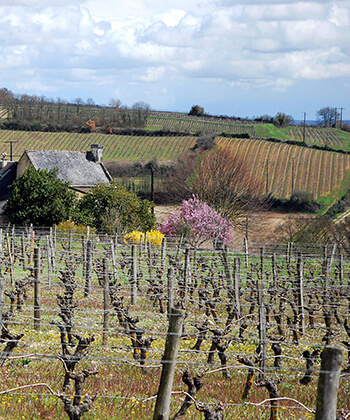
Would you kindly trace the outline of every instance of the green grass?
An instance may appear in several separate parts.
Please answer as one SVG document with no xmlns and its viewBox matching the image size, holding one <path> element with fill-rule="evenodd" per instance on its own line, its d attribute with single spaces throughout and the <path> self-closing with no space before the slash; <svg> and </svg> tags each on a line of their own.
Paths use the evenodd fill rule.
<svg viewBox="0 0 350 420">
<path fill-rule="evenodd" d="M 256 124 L 254 127 L 256 134 L 257 137 L 264 138 L 274 138 L 282 140 L 289 140 L 290 138 L 288 131 L 289 132 L 290 127 L 281 128 L 277 128 L 275 125 L 266 123 L 267 124 Z"/>
<path fill-rule="evenodd" d="M 138 269 L 142 272 L 137 306 L 130 305 L 130 289 L 128 269 L 122 269 L 119 264 L 130 256 L 130 248 L 119 246 L 117 252 L 117 264 L 119 291 L 131 317 L 138 316 L 146 335 L 155 337 L 147 357 L 147 368 L 142 369 L 137 360 L 133 360 L 130 339 L 123 333 L 112 309 L 110 316 L 110 332 L 107 345 L 103 347 L 101 343 L 101 322 L 103 314 L 102 290 L 97 281 L 96 271 L 93 272 L 91 295 L 84 297 L 84 279 L 82 275 L 81 247 L 80 236 L 76 234 L 73 247 L 78 266 L 76 280 L 78 284 L 75 299 L 74 331 L 85 336 L 93 333 L 96 339 L 91 345 L 88 357 L 78 363 L 75 372 L 80 373 L 82 369 L 97 370 L 98 374 L 88 378 L 85 383 L 84 394 L 98 396 L 91 410 L 82 417 L 87 420 L 110 419 L 148 420 L 153 417 L 154 404 L 160 378 L 160 361 L 163 354 L 168 321 L 166 312 L 161 314 L 150 298 L 148 279 L 147 255 L 138 255 Z M 256 305 L 252 315 L 246 318 L 249 325 L 245 333 L 246 342 L 237 341 L 238 321 L 234 320 L 229 336 L 232 340 L 226 353 L 232 379 L 224 379 L 220 372 L 209 373 L 221 365 L 216 354 L 213 367 L 206 362 L 211 343 L 210 331 L 197 354 L 191 350 L 196 340 L 197 329 L 193 326 L 210 318 L 212 328 L 223 328 L 227 318 L 226 305 L 228 296 L 224 287 L 223 267 L 218 253 L 197 251 L 198 266 L 192 268 L 199 282 L 205 282 L 210 278 L 214 284 L 207 283 L 205 287 L 210 297 L 217 286 L 221 288 L 220 295 L 215 298 L 216 311 L 218 318 L 216 323 L 212 314 L 205 315 L 205 307 L 200 308 L 198 304 L 198 287 L 194 292 L 194 302 L 186 302 L 185 336 L 181 339 L 173 389 L 171 408 L 171 418 L 180 407 L 184 396 L 181 391 L 188 391 L 181 379 L 182 372 L 188 368 L 192 375 L 209 370 L 203 377 L 203 387 L 196 396 L 197 401 L 206 404 L 223 403 L 225 410 L 225 419 L 269 419 L 269 406 L 256 407 L 242 403 L 242 395 L 247 375 L 246 371 L 237 360 L 237 355 L 255 356 L 258 339 L 257 323 L 258 309 Z M 47 286 L 47 268 L 45 256 L 45 241 L 42 241 L 43 257 L 43 268 L 41 276 L 43 326 L 40 332 L 34 330 L 32 325 L 33 303 L 33 292 L 29 290 L 23 310 L 16 313 L 15 321 L 10 330 L 26 333 L 12 355 L 24 358 L 8 360 L 1 369 L 2 375 L 1 391 L 23 385 L 46 382 L 56 393 L 61 393 L 64 370 L 60 359 L 51 357 L 61 354 L 59 328 L 49 324 L 53 319 L 57 320 L 57 308 L 56 295 L 61 289 L 56 278 L 50 290 Z M 305 360 L 300 356 L 304 350 L 323 346 L 322 339 L 324 324 L 321 308 L 316 307 L 315 314 L 318 327 L 313 329 L 306 323 L 306 334 L 301 338 L 298 346 L 292 342 L 291 333 L 286 324 L 286 315 L 291 316 L 291 309 L 287 306 L 283 309 L 284 324 L 283 358 L 282 369 L 278 372 L 268 370 L 267 376 L 283 378 L 278 387 L 280 396 L 296 399 L 311 409 L 315 408 L 317 388 L 317 373 L 313 374 L 311 384 L 306 387 L 300 385 L 299 380 L 305 370 Z M 9 393 L 0 396 L 0 416 L 9 420 L 66 419 L 61 400 L 51 395 L 44 386 Z M 243 255 L 229 253 L 230 273 L 233 269 L 234 257 L 241 257 L 241 297 L 245 304 L 241 309 L 245 315 L 249 310 L 249 287 L 247 281 L 253 266 L 259 267 L 259 256 L 250 259 L 252 266 L 246 270 Z M 288 293 L 287 299 L 293 299 L 290 287 L 291 283 L 283 256 L 277 258 L 278 267 L 277 272 L 281 288 L 270 303 L 278 311 L 279 292 Z M 321 263 L 319 259 L 310 259 L 304 263 L 305 274 L 314 271 L 315 283 L 305 276 L 305 294 L 320 286 Z M 296 404 L 290 401 L 280 401 L 279 419 L 308 418 L 305 409 L 295 408 Z M 347 376 L 343 376 L 340 383 L 338 407 L 350 411 Z M 108 238 L 102 243 L 102 239 L 95 244 L 94 265 L 109 253 Z M 253 385 L 249 402 L 258 403 L 269 397 L 266 390 Z M 272 276 L 270 258 L 265 257 L 265 292 L 268 299 Z M 67 253 L 58 239 L 57 245 L 58 269 L 62 268 Z M 335 322 L 332 328 L 335 333 L 333 340 L 338 343 L 345 338 L 345 330 Z M 184 254 L 182 249 L 175 273 L 176 284 L 183 275 Z M 338 305 L 339 315 L 344 318 L 347 313 L 347 300 L 345 295 L 340 295 Z M 203 420 L 203 415 L 192 406 L 184 418 L 192 420 Z M 269 345 L 267 349 L 267 367 L 273 369 L 273 353 Z M 270 311 L 269 334 L 276 336 L 276 324 Z M 154 248 L 154 265 L 160 267 L 159 249 Z M 18 278 L 28 275 L 17 264 L 16 273 Z M 166 285 L 167 266 L 161 275 L 160 285 Z M 331 278 L 336 278 L 335 264 L 332 265 Z M 10 289 L 8 274 L 5 274 L 6 289 Z M 169 256 L 174 256 L 176 250 L 167 249 Z M 256 269 L 252 274 L 254 281 L 259 274 Z M 8 298 L 5 296 L 5 311 L 8 310 Z M 346 265 L 344 268 L 347 276 L 350 268 Z M 321 361 L 318 357 L 316 365 L 317 370 Z M 292 273 L 296 266 L 293 259 Z M 72 388 L 65 393 L 72 395 Z M 21 244 L 18 236 L 16 245 Z"/>
</svg>

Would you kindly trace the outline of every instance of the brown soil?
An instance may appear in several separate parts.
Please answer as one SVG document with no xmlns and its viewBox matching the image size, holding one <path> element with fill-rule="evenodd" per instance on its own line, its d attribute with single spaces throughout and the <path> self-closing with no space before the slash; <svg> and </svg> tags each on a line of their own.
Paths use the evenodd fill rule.
<svg viewBox="0 0 350 420">
<path fill-rule="evenodd" d="M 280 242 L 287 239 L 293 234 L 300 222 L 313 216 L 297 213 L 288 213 L 266 212 L 257 212 L 247 214 L 248 226 L 248 237 L 250 242 L 264 244 L 262 243 Z M 162 223 L 175 210 L 176 206 L 156 206 L 155 209 L 156 218 L 158 223 Z M 237 245 L 243 243 L 246 232 L 246 221 L 242 222 L 243 228 L 237 229 L 236 228 L 234 242 Z"/>
</svg>

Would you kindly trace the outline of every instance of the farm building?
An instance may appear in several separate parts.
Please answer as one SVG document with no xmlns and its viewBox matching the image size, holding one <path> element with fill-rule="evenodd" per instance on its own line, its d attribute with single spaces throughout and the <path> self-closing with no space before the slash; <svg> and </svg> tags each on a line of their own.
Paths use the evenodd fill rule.
<svg viewBox="0 0 350 420">
<path fill-rule="evenodd" d="M 15 178 L 23 174 L 28 167 L 33 166 L 36 170 L 40 169 L 47 170 L 58 169 L 58 176 L 62 181 L 69 182 L 70 188 L 82 195 L 88 191 L 94 186 L 101 183 L 109 183 L 112 179 L 102 161 L 103 153 L 103 145 L 92 144 L 90 151 L 85 152 L 77 151 L 48 150 L 42 151 L 25 151 L 20 158 L 18 162 L 10 162 L 3 158 L 0 169 L 0 199 L 5 200 L 8 194 L 8 188 Z"/>
</svg>

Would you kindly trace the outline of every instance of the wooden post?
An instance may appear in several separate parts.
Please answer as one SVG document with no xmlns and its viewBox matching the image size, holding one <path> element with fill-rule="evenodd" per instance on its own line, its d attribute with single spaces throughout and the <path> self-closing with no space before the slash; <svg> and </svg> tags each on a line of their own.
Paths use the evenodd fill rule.
<svg viewBox="0 0 350 420">
<path fill-rule="evenodd" d="M 50 239 L 48 235 L 46 237 L 47 259 L 48 265 L 48 286 L 50 290 L 51 288 L 51 271 L 52 265 L 51 252 Z"/>
<path fill-rule="evenodd" d="M 132 244 L 131 249 L 131 277 L 130 281 L 131 285 L 131 305 L 135 305 L 137 300 L 137 263 L 136 250 L 136 246 Z"/>
<path fill-rule="evenodd" d="M 82 237 L 82 255 L 83 259 L 82 266 L 82 275 L 85 280 L 86 277 L 86 262 L 87 258 L 86 247 L 86 240 L 84 234 Z"/>
<path fill-rule="evenodd" d="M 148 240 L 146 244 L 147 250 L 147 258 L 149 270 L 149 275 L 152 280 L 153 277 L 153 268 L 152 251 L 152 245 Z"/>
<path fill-rule="evenodd" d="M 40 273 L 41 269 L 40 264 L 40 249 L 36 247 L 34 250 L 34 328 L 36 331 L 40 331 L 41 325 L 41 305 L 40 284 Z"/>
<path fill-rule="evenodd" d="M 113 279 L 116 279 L 117 271 L 116 254 L 116 246 L 115 242 L 112 237 L 110 240 L 111 250 L 112 259 L 113 273 Z"/>
<path fill-rule="evenodd" d="M 26 268 L 26 256 L 25 239 L 24 232 L 22 232 L 21 239 L 21 245 L 22 263 L 22 267 L 24 271 Z"/>
<path fill-rule="evenodd" d="M 86 246 L 86 259 L 85 280 L 85 288 L 84 293 L 85 297 L 89 296 L 91 289 L 92 268 L 92 240 L 88 240 Z"/>
<path fill-rule="evenodd" d="M 168 281 L 167 287 L 168 285 L 168 299 L 167 312 L 169 316 L 170 312 L 174 305 L 174 269 L 175 268 L 171 267 L 168 269 L 168 273 L 167 277 Z"/>
<path fill-rule="evenodd" d="M 185 299 L 189 280 L 189 275 L 190 259 L 189 250 L 187 247 L 185 250 L 185 254 L 184 269 L 183 274 L 182 293 L 182 299 Z"/>
<path fill-rule="evenodd" d="M 29 264 L 31 268 L 33 265 L 34 252 L 35 240 L 35 232 L 32 225 L 31 226 L 30 243 L 30 253 Z"/>
<path fill-rule="evenodd" d="M 324 246 L 323 265 L 323 269 L 324 283 L 323 285 L 324 293 L 326 293 L 328 289 L 328 281 L 329 277 L 328 266 L 327 245 Z"/>
<path fill-rule="evenodd" d="M 303 264 L 302 253 L 300 252 L 299 251 L 298 256 L 297 270 L 298 276 L 297 292 L 298 294 L 298 306 L 299 324 L 299 328 L 300 334 L 304 334 L 305 330 L 305 321 L 304 306 L 303 285 Z"/>
<path fill-rule="evenodd" d="M 104 347 L 107 343 L 108 338 L 109 320 L 109 307 L 110 303 L 109 284 L 108 262 L 107 258 L 103 258 L 103 278 L 104 282 L 103 285 L 104 307 L 103 329 L 102 344 Z"/>
<path fill-rule="evenodd" d="M 52 228 L 50 228 L 50 234 L 49 236 L 51 253 L 52 265 L 53 270 L 56 272 L 56 225 L 54 225 L 54 229 Z"/>
<path fill-rule="evenodd" d="M 317 395 L 317 403 L 315 420 L 334 420 L 336 417 L 337 395 L 339 384 L 339 380 L 343 358 L 343 349 L 339 346 L 336 345 L 332 346 L 326 346 L 321 355 L 321 370 L 319 376 Z"/>
<path fill-rule="evenodd" d="M 183 311 L 172 307 L 170 314 L 169 325 L 163 358 L 162 359 L 162 371 L 154 413 L 153 420 L 167 420 L 169 417 L 171 397 L 176 362 L 178 351 L 179 343 L 182 331 L 183 317 Z"/>
<path fill-rule="evenodd" d="M 264 374 L 266 365 L 266 317 L 264 299 L 263 284 L 262 280 L 258 280 L 257 285 L 259 312 L 259 341 L 261 357 L 260 360 L 260 369 Z M 263 379 L 263 374 L 260 372 L 260 378 Z"/>
<path fill-rule="evenodd" d="M 262 246 L 260 249 L 260 270 L 261 280 L 263 283 L 264 279 L 264 249 Z"/>
<path fill-rule="evenodd" d="M 166 264 L 166 237 L 163 237 L 161 247 L 161 268 L 162 272 L 164 272 Z"/>
<path fill-rule="evenodd" d="M 272 287 L 275 288 L 277 287 L 277 279 L 276 262 L 276 256 L 274 253 L 272 256 Z"/>
<path fill-rule="evenodd" d="M 2 326 L 1 328 L 2 322 L 2 318 L 4 303 L 4 292 L 5 280 L 3 276 L 1 274 L 0 276 L 0 330 L 2 330 Z"/>
<path fill-rule="evenodd" d="M 247 269 L 249 266 L 249 260 L 248 243 L 248 238 L 246 237 L 245 236 L 244 241 L 245 258 L 245 263 Z"/>
<path fill-rule="evenodd" d="M 338 267 L 339 277 L 339 285 L 342 286 L 343 286 L 344 276 L 343 256 L 343 255 L 341 252 L 339 255 Z"/>
<path fill-rule="evenodd" d="M 229 266 L 228 255 L 228 250 L 226 245 L 220 252 L 221 254 L 222 263 L 223 263 L 226 280 L 226 286 L 228 293 L 228 294 L 232 293 L 232 280 Z"/>
<path fill-rule="evenodd" d="M 6 234 L 7 244 L 8 254 L 9 256 L 10 272 L 11 286 L 13 286 L 14 282 L 14 263 L 11 243 L 8 231 Z"/>
<path fill-rule="evenodd" d="M 72 230 L 70 230 L 69 233 L 69 240 L 68 247 L 69 253 L 71 253 L 72 245 Z"/>
<path fill-rule="evenodd" d="M 235 257 L 234 262 L 234 283 L 235 299 L 236 307 L 237 319 L 239 320 L 241 317 L 240 293 L 240 259 L 237 257 Z"/>
</svg>

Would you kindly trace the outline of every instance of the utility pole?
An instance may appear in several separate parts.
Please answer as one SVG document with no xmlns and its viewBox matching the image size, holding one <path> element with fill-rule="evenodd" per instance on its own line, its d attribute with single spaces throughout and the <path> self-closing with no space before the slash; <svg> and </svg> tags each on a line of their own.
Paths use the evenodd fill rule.
<svg viewBox="0 0 350 420">
<path fill-rule="evenodd" d="M 337 116 L 338 112 L 337 111 L 337 107 L 335 107 L 335 111 L 334 118 L 335 120 L 334 127 L 337 128 Z"/>
<path fill-rule="evenodd" d="M 343 123 L 343 110 L 345 110 L 345 108 L 341 107 L 340 108 L 340 129 L 342 129 Z"/>
<path fill-rule="evenodd" d="M 18 143 L 18 141 L 11 140 L 9 141 L 5 141 L 4 144 L 9 143 L 10 143 L 10 161 L 13 161 L 13 143 Z"/>
</svg>

